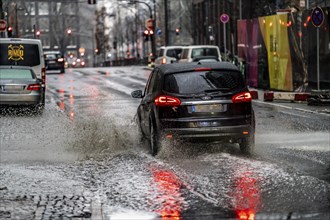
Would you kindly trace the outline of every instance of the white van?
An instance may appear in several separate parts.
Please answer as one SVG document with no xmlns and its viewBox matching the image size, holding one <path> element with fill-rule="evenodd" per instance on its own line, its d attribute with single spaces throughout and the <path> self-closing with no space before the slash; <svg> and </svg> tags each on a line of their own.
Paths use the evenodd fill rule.
<svg viewBox="0 0 330 220">
<path fill-rule="evenodd" d="M 42 80 L 43 93 L 43 105 L 45 101 L 46 80 L 45 69 L 45 64 L 42 46 L 41 41 L 37 39 L 10 38 L 0 38 L 0 66 L 23 66 L 30 67 L 36 75 L 38 79 Z"/>
<path fill-rule="evenodd" d="M 197 60 L 197 61 L 203 58 L 205 58 L 209 60 L 220 61 L 222 61 L 221 54 L 218 46 L 212 45 L 194 45 L 190 46 L 185 46 L 182 51 L 181 56 L 178 62 L 180 63 L 189 62 L 193 62 Z"/>
<path fill-rule="evenodd" d="M 155 60 L 155 65 L 156 67 L 161 65 L 164 64 L 168 64 L 177 62 L 182 52 L 183 46 L 164 46 L 160 47 L 157 58 Z"/>
</svg>

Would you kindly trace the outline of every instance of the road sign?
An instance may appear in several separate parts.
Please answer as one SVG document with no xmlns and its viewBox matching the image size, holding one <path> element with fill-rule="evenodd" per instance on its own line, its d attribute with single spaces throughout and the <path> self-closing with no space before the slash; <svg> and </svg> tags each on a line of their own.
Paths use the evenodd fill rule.
<svg viewBox="0 0 330 220">
<path fill-rule="evenodd" d="M 157 36 L 161 36 L 162 34 L 162 33 L 161 29 L 157 28 L 156 30 L 156 34 Z"/>
<path fill-rule="evenodd" d="M 6 30 L 7 26 L 7 24 L 5 20 L 0 19 L 0 32 L 4 32 Z"/>
<path fill-rule="evenodd" d="M 319 27 L 323 24 L 324 20 L 324 14 L 323 10 L 319 7 L 317 5 L 317 7 L 313 9 L 311 17 L 311 20 L 312 22 L 315 27 Z"/>
<path fill-rule="evenodd" d="M 229 15 L 225 14 L 222 14 L 220 17 L 220 21 L 225 24 L 226 23 L 229 21 Z"/>
<path fill-rule="evenodd" d="M 154 26 L 153 25 L 153 18 L 152 20 L 151 18 L 146 21 L 146 26 L 148 30 L 153 30 Z"/>
</svg>

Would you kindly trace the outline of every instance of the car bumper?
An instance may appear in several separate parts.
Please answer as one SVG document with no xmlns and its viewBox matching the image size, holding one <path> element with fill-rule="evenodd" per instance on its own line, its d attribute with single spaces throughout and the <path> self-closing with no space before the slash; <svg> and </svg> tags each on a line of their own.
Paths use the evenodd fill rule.
<svg viewBox="0 0 330 220">
<path fill-rule="evenodd" d="M 42 95 L 40 94 L 5 94 L 7 95 L 0 94 L 0 105 L 33 105 L 37 104 L 41 102 Z"/>
<path fill-rule="evenodd" d="M 192 139 L 201 141 L 205 142 L 214 141 L 223 141 L 238 140 L 249 135 L 254 132 L 251 126 L 252 125 L 234 125 L 236 126 L 214 127 L 192 128 L 169 128 L 163 129 L 163 132 L 165 136 L 170 137 L 181 139 Z"/>
</svg>

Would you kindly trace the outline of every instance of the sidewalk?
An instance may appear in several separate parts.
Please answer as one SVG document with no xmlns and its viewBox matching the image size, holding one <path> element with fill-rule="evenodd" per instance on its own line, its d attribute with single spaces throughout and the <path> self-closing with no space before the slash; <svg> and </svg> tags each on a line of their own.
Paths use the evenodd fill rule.
<svg viewBox="0 0 330 220">
<path fill-rule="evenodd" d="M 262 103 L 268 105 L 276 106 L 286 108 L 292 109 L 304 112 L 317 113 L 324 115 L 326 115 L 330 117 L 330 105 L 308 105 L 307 101 L 306 99 L 308 95 L 306 95 L 307 93 L 282 92 L 274 92 L 253 88 L 249 88 L 250 91 L 252 95 L 254 102 Z M 272 92 L 273 94 L 273 98 L 269 97 Z"/>
</svg>

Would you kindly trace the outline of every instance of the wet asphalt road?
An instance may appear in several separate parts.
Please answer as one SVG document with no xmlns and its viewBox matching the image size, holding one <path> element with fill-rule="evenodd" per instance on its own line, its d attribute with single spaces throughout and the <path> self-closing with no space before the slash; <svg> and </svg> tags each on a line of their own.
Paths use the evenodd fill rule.
<svg viewBox="0 0 330 220">
<path fill-rule="evenodd" d="M 330 202 L 330 131 L 329 114 L 316 110 L 310 112 L 254 101 L 256 117 L 256 154 L 252 157 L 242 156 L 237 145 L 200 145 L 192 144 L 172 146 L 162 150 L 156 158 L 149 155 L 147 147 L 136 145 L 136 127 L 133 119 L 139 101 L 128 96 L 132 90 L 143 89 L 150 71 L 145 70 L 141 67 L 115 68 L 83 69 L 67 70 L 66 74 L 49 74 L 47 81 L 47 98 L 46 109 L 42 115 L 31 115 L 20 109 L 1 109 L 0 186 L 0 219 L 150 219 L 154 218 L 171 219 L 178 217 L 185 219 L 213 219 L 232 218 L 257 213 L 256 217 L 266 219 L 300 215 L 309 219 L 325 219 L 329 218 Z M 298 108 L 305 108 L 304 104 L 294 104 Z M 285 106 L 292 106 L 292 103 L 286 103 Z"/>
</svg>

